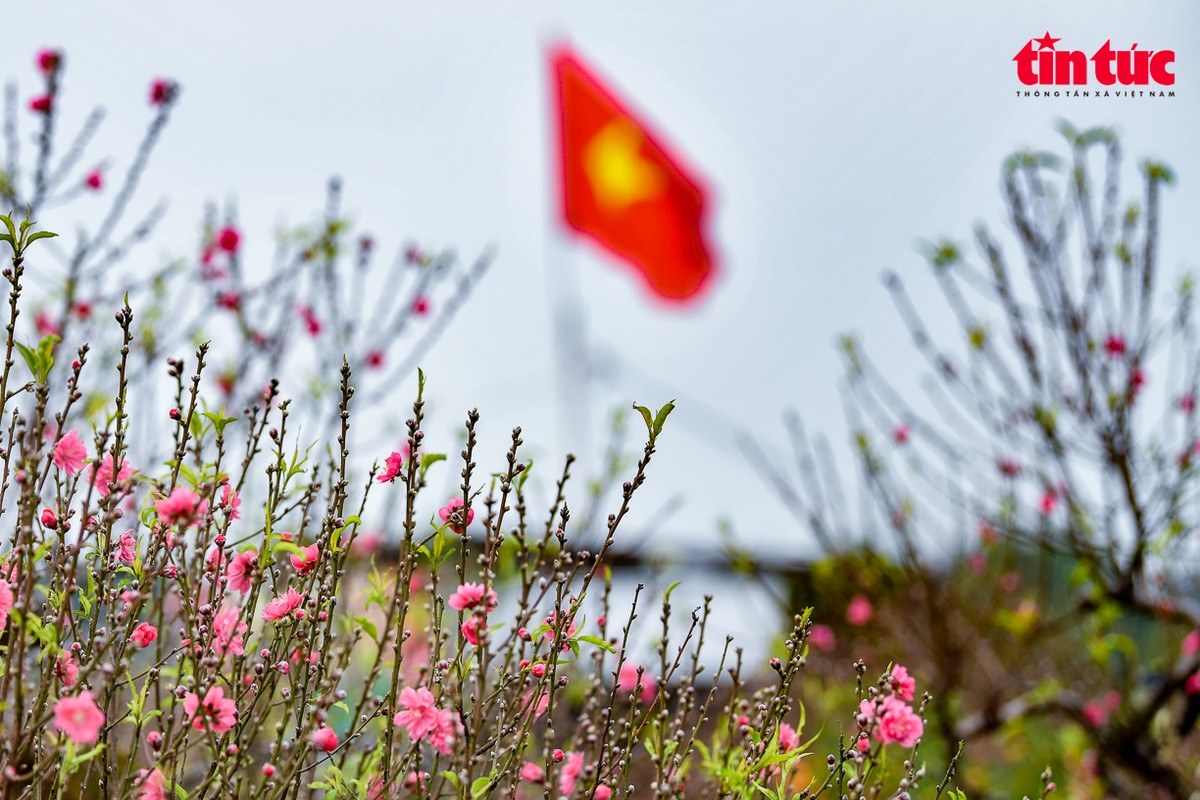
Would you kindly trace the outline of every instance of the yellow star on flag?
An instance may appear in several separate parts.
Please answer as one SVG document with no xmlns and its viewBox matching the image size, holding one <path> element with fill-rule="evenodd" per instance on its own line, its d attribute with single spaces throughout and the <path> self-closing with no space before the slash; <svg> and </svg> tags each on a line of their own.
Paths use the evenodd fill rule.
<svg viewBox="0 0 1200 800">
<path fill-rule="evenodd" d="M 584 166 L 594 195 L 600 205 L 613 209 L 623 208 L 635 202 L 656 197 L 665 190 L 665 179 L 658 167 L 640 156 L 640 149 L 643 139 L 640 131 L 626 120 L 614 120 L 601 129 L 586 146 L 584 153 Z"/>
</svg>

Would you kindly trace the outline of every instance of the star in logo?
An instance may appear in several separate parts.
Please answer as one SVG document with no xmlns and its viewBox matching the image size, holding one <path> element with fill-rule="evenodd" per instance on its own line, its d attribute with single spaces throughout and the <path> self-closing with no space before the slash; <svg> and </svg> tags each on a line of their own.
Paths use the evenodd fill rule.
<svg viewBox="0 0 1200 800">
<path fill-rule="evenodd" d="M 1045 49 L 1055 50 L 1055 43 L 1061 40 L 1061 37 L 1057 38 L 1052 38 L 1047 30 L 1043 37 L 1038 39 L 1032 39 L 1039 45 L 1038 49 L 1039 51 Z"/>
</svg>

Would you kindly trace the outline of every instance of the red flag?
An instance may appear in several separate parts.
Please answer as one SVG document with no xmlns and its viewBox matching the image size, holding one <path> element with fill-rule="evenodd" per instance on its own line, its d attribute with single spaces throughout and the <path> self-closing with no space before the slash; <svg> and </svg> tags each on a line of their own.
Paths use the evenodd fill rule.
<svg viewBox="0 0 1200 800">
<path fill-rule="evenodd" d="M 558 125 L 562 214 L 566 224 L 590 238 L 638 270 L 651 290 L 659 297 L 673 301 L 694 300 L 714 275 L 714 260 L 705 241 L 706 190 L 694 174 L 684 168 L 670 150 L 589 71 L 570 50 L 562 46 L 551 53 L 553 95 Z"/>
</svg>

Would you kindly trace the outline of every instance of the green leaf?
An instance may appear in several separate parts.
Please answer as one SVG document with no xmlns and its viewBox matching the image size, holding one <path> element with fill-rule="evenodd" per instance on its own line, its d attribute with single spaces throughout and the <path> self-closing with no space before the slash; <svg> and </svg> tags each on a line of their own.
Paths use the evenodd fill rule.
<svg viewBox="0 0 1200 800">
<path fill-rule="evenodd" d="M 525 465 L 521 473 L 517 477 L 516 482 L 517 490 L 518 492 L 523 491 L 525 484 L 531 473 L 534 462 L 532 457 Z"/>
<path fill-rule="evenodd" d="M 674 410 L 675 406 L 673 399 L 661 407 L 655 417 L 653 424 L 653 434 L 656 438 L 661 432 L 665 422 L 670 413 Z"/>
<path fill-rule="evenodd" d="M 203 423 L 201 422 L 200 415 L 193 413 L 189 420 L 189 431 L 191 436 L 195 438 L 201 438 L 203 431 Z"/>
<path fill-rule="evenodd" d="M 474 780 L 471 785 L 470 793 L 472 800 L 476 800 L 484 795 L 490 788 L 494 780 L 494 773 L 484 776 L 482 776 Z"/>
<path fill-rule="evenodd" d="M 294 543 L 282 540 L 271 546 L 271 554 L 274 555 L 280 551 L 304 557 L 306 557 L 305 551 Z"/>
<path fill-rule="evenodd" d="M 425 453 L 420 455 L 420 473 L 423 478 L 432 465 L 447 459 L 446 454 L 436 453 Z"/>
<path fill-rule="evenodd" d="M 105 748 L 105 744 L 98 744 L 90 750 L 84 753 L 77 755 L 71 755 L 64 767 L 67 774 L 73 774 L 80 766 L 98 756 Z"/>
<path fill-rule="evenodd" d="M 581 635 L 574 638 L 578 641 L 594 645 L 610 653 L 616 653 L 615 649 L 610 643 L 603 639 L 598 637 L 587 635 Z"/>
<path fill-rule="evenodd" d="M 41 381 L 45 381 L 54 363 L 53 349 L 55 345 L 62 340 L 58 335 L 52 334 L 43 338 L 38 344 L 37 353 L 39 358 L 39 362 L 43 371 L 40 378 Z"/>
<path fill-rule="evenodd" d="M 213 423 L 218 435 L 223 435 L 224 430 L 231 422 L 236 421 L 237 417 L 225 416 L 224 411 L 224 405 L 217 412 L 202 412 L 203 416 L 207 418 Z"/>
<path fill-rule="evenodd" d="M 633 409 L 639 412 L 642 416 L 645 422 L 649 436 L 653 437 L 654 433 L 654 419 L 649 409 L 643 406 L 633 404 Z"/>
<path fill-rule="evenodd" d="M 33 242 L 40 239 L 57 237 L 59 234 L 49 231 L 44 230 L 42 231 L 38 231 L 31 234 L 26 238 L 25 245 L 27 246 Z"/>
<path fill-rule="evenodd" d="M 680 585 L 681 581 L 675 581 L 665 591 L 663 600 L 664 604 L 669 603 L 672 592 Z"/>
<path fill-rule="evenodd" d="M 457 788 L 461 789 L 461 783 L 457 774 L 450 770 L 444 770 L 439 774 L 451 783 Z"/>
<path fill-rule="evenodd" d="M 378 641 L 378 633 L 376 625 L 369 619 L 363 616 L 354 616 L 353 620 L 360 627 L 374 640 Z"/>
<path fill-rule="evenodd" d="M 336 553 L 341 552 L 341 548 L 338 547 L 341 534 L 345 531 L 346 528 L 351 526 L 361 524 L 361 519 L 356 516 L 352 516 L 345 519 L 345 524 L 333 530 L 330 535 L 329 540 L 329 544 L 332 552 Z"/>
<path fill-rule="evenodd" d="M 18 342 L 13 341 L 31 374 L 36 378 L 40 371 L 38 358 L 36 353 L 28 347 Z"/>
</svg>

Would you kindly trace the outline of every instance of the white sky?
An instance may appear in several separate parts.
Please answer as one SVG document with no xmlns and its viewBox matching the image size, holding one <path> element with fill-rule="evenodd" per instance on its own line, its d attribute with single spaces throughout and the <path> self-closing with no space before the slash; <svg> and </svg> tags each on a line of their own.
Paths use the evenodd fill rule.
<svg viewBox="0 0 1200 800">
<path fill-rule="evenodd" d="M 780 412 L 792 406 L 845 452 L 834 337 L 852 330 L 904 386 L 914 387 L 918 365 L 878 278 L 885 268 L 912 279 L 919 299 L 929 287 L 913 241 L 945 234 L 966 242 L 976 218 L 1002 225 L 998 180 L 1000 159 L 1019 146 L 1058 149 L 1055 120 L 1118 126 L 1130 164 L 1145 154 L 1168 160 L 1181 178 L 1165 199 L 1163 257 L 1167 271 L 1199 266 L 1200 88 L 1200 5 L 1193 3 L 1061 2 L 655 3 L 332 3 L 329 2 L 50 4 L 7 18 L 3 74 L 19 79 L 26 97 L 35 85 L 32 55 L 41 46 L 62 46 L 69 58 L 63 107 L 78 119 L 96 102 L 110 111 L 97 152 L 125 156 L 147 120 L 145 86 L 160 74 L 183 84 L 183 99 L 146 177 L 140 206 L 168 196 L 172 208 L 154 244 L 138 252 L 148 268 L 192 250 L 203 204 L 236 196 L 251 258 L 267 259 L 276 222 L 302 223 L 321 207 L 327 176 L 343 176 L 347 209 L 389 251 L 410 237 L 430 246 L 455 245 L 466 258 L 494 243 L 500 255 L 460 320 L 425 362 L 437 415 L 428 433 L 445 438 L 473 404 L 483 412 L 483 441 L 498 468 L 509 428 L 519 423 L 546 455 L 575 448 L 596 455 L 607 411 L 617 405 L 679 401 L 650 478 L 644 513 L 678 493 L 688 501 L 662 533 L 661 544 L 712 538 L 718 516 L 729 515 L 746 542 L 795 554 L 807 538 L 738 454 L 709 409 L 763 438 L 781 440 Z M 562 35 L 678 148 L 717 191 L 714 233 L 723 268 L 720 283 L 697 309 L 665 313 L 622 268 L 556 232 L 548 171 L 544 45 Z M 1116 48 L 1176 49 L 1176 99 L 1019 99 L 1012 57 L 1027 39 L 1049 30 L 1066 47 L 1090 52 L 1111 37 Z M 557 407 L 547 273 L 573 271 L 584 295 L 590 338 L 629 366 L 614 386 L 591 393 L 589 432 L 573 428 Z M 408 385 L 396 388 L 403 409 L 413 393 Z M 448 365 L 470 361 L 468 373 Z"/>
</svg>

